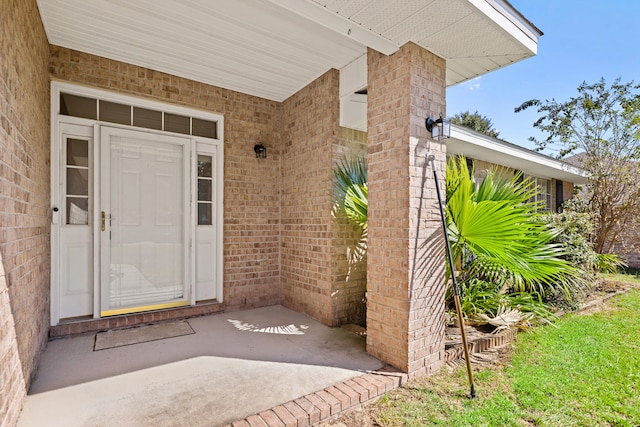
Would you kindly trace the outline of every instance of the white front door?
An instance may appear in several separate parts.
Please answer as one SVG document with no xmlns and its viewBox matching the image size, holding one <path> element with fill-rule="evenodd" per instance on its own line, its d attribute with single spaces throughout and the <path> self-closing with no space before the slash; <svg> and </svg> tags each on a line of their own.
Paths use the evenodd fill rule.
<svg viewBox="0 0 640 427">
<path fill-rule="evenodd" d="M 223 215 L 224 119 L 219 115 L 59 82 L 52 82 L 51 197 L 51 326 L 72 318 L 99 317 L 195 304 L 199 302 L 223 302 Z"/>
<path fill-rule="evenodd" d="M 192 221 L 194 204 L 191 199 L 191 155 L 194 143 L 192 139 L 116 128 L 100 127 L 100 188 L 96 235 L 100 242 L 99 308 L 101 317 L 113 315 L 187 305 L 191 303 L 193 291 L 192 252 Z"/>
</svg>

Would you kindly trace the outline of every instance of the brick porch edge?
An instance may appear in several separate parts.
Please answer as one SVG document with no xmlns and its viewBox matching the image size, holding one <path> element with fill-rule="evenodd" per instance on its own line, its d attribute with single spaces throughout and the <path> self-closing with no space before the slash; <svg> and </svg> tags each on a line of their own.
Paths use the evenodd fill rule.
<svg viewBox="0 0 640 427">
<path fill-rule="evenodd" d="M 349 409 L 354 408 L 380 396 L 389 391 L 399 387 L 407 382 L 409 376 L 390 366 L 386 366 L 377 371 L 365 374 L 291 401 L 268 410 L 228 424 L 222 427 L 311 427 L 328 420 Z M 512 328 L 487 338 L 481 338 L 468 343 L 472 353 L 476 353 L 507 344 L 516 338 L 517 329 Z M 463 348 L 459 345 L 446 350 L 444 356 L 445 363 L 461 358 L 463 354 Z"/>
<path fill-rule="evenodd" d="M 408 375 L 387 366 L 379 370 L 356 377 L 275 407 L 271 409 L 224 426 L 225 427 L 309 427 L 336 416 L 342 412 L 360 405 L 402 385 L 407 381 Z"/>
</svg>

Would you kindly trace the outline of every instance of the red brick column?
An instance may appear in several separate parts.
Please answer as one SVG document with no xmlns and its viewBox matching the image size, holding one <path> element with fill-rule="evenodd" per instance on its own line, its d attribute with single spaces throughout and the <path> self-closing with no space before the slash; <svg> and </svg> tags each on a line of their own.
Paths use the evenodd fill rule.
<svg viewBox="0 0 640 427">
<path fill-rule="evenodd" d="M 445 116 L 445 61 L 414 44 L 409 43 L 390 57 L 371 50 L 368 55 L 368 159 L 369 181 L 369 235 L 367 281 L 367 349 L 369 353 L 413 376 L 429 374 L 441 366 L 444 352 L 444 274 L 445 268 L 444 247 L 439 220 L 433 172 L 426 161 L 427 151 L 435 155 L 441 186 L 444 190 L 444 173 L 446 149 L 443 141 L 432 141 L 425 128 L 425 117 Z"/>
</svg>

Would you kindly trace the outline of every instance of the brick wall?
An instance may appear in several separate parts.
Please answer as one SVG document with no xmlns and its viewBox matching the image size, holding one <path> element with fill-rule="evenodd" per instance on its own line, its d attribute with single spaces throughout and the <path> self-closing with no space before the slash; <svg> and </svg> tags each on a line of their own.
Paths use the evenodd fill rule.
<svg viewBox="0 0 640 427">
<path fill-rule="evenodd" d="M 0 92 L 0 425 L 14 426 L 21 410 L 30 380 L 36 369 L 38 357 L 46 344 L 49 318 L 49 268 L 50 264 L 49 205 L 49 90 L 47 70 L 48 46 L 35 1 L 31 0 L 0 0 Z"/>
<path fill-rule="evenodd" d="M 476 183 L 481 183 L 484 178 L 490 170 L 496 166 L 495 164 L 480 160 L 473 159 L 474 173 L 474 178 L 476 181 Z M 516 171 L 511 168 L 508 168 L 509 171 L 514 172 Z"/>
<path fill-rule="evenodd" d="M 365 324 L 366 259 L 355 256 L 356 247 L 361 237 L 358 231 L 343 219 L 333 217 L 332 166 L 341 159 L 366 156 L 366 133 L 339 127 L 339 74 L 337 70 L 331 70 L 288 99 L 283 103 L 282 208 L 282 302 L 285 306 L 307 314 L 326 324 L 334 326 L 346 323 Z"/>
<path fill-rule="evenodd" d="M 427 151 L 435 155 L 440 182 L 443 189 L 446 151 L 444 144 L 428 138 L 423 118 L 445 115 L 445 65 L 444 60 L 409 42 L 390 57 L 371 50 L 368 54 L 368 157 L 369 179 L 369 242 L 367 272 L 367 352 L 407 372 L 412 376 L 428 374 L 441 367 L 444 350 L 444 260 L 442 234 L 432 171 L 426 161 Z"/>
<path fill-rule="evenodd" d="M 574 184 L 570 182 L 564 181 L 563 182 L 563 200 L 566 201 L 574 197 Z"/>
<path fill-rule="evenodd" d="M 282 233 L 281 261 L 282 265 L 282 303 L 286 306 L 309 315 L 328 325 L 334 325 L 331 295 L 333 286 L 332 261 L 332 205 L 331 182 L 332 147 L 336 143 L 339 125 L 339 98 L 338 94 L 339 74 L 336 70 L 331 70 L 283 102 L 282 207 L 281 211 Z"/>
<path fill-rule="evenodd" d="M 625 261 L 629 267 L 636 268 L 640 268 L 640 219 L 637 219 L 626 225 L 620 234 L 617 241 L 611 250 L 611 252 L 621 256 Z"/>
<path fill-rule="evenodd" d="M 475 176 L 474 177 L 477 183 L 480 183 L 487 173 L 491 168 L 499 167 L 509 173 L 515 173 L 515 169 L 505 165 L 501 165 L 479 160 L 473 159 Z M 574 184 L 570 182 L 564 181 L 562 182 L 563 201 L 567 201 L 574 196 Z M 557 196 L 556 189 L 556 179 L 550 179 L 551 197 L 551 202 L 550 209 L 555 212 Z"/>
<path fill-rule="evenodd" d="M 52 78 L 122 93 L 204 110 L 224 115 L 224 299 L 228 309 L 248 308 L 276 304 L 280 301 L 279 237 L 280 233 L 280 161 L 283 148 L 280 137 L 281 107 L 279 103 L 216 87 L 152 70 L 52 45 L 49 71 Z M 256 159 L 252 146 L 261 141 L 269 151 L 267 159 Z"/>
<path fill-rule="evenodd" d="M 346 150 L 357 149 L 364 151 L 364 134 L 339 127 L 338 72 L 333 69 L 281 104 L 135 66 L 56 46 L 51 46 L 50 73 L 52 78 L 224 114 L 225 121 L 224 274 L 224 295 L 227 307 L 231 309 L 261 306 L 282 303 L 330 325 L 352 322 L 363 323 L 365 276 L 362 271 L 344 272 L 347 266 L 332 258 L 340 250 L 332 247 L 354 241 L 353 230 L 348 232 L 336 225 L 331 215 L 331 161 Z M 269 151 L 267 159 L 256 159 L 252 147 L 258 141 L 263 142 Z M 358 306 L 350 306 L 351 301 L 357 302 Z"/>
<path fill-rule="evenodd" d="M 332 247 L 333 289 L 332 293 L 333 307 L 333 325 L 339 325 L 349 323 L 354 323 L 362 326 L 366 326 L 366 246 L 363 246 L 362 232 L 343 218 L 336 216 L 333 224 L 331 233 L 333 237 Z M 333 147 L 333 165 L 341 161 L 360 158 L 365 159 L 367 151 L 367 133 L 356 130 L 340 127 L 337 140 Z"/>
</svg>

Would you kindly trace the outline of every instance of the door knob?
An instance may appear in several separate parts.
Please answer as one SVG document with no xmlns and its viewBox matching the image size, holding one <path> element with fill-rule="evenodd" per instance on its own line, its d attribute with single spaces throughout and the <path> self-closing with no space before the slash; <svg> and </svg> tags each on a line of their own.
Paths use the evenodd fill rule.
<svg viewBox="0 0 640 427">
<path fill-rule="evenodd" d="M 101 231 L 105 231 L 105 220 L 106 216 L 104 211 L 101 211 Z"/>
</svg>

